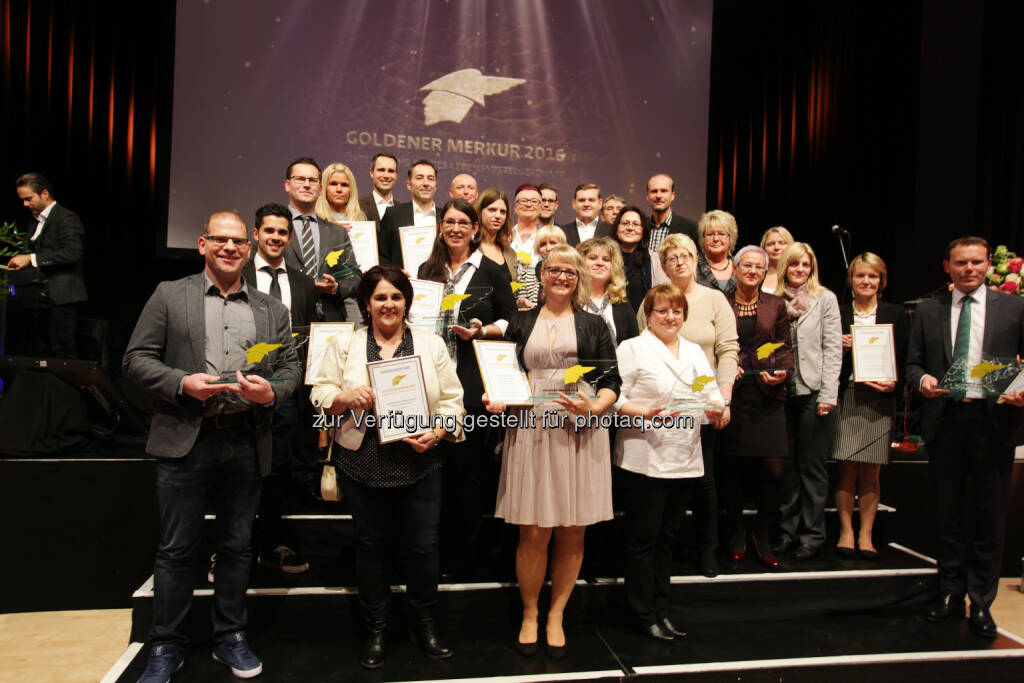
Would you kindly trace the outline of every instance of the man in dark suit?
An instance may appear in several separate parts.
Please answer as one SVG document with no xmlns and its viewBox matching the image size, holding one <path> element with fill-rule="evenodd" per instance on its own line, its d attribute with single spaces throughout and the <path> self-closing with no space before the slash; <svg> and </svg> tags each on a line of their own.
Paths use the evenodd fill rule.
<svg viewBox="0 0 1024 683">
<path fill-rule="evenodd" d="M 600 211 L 602 203 L 600 187 L 592 183 L 584 183 L 576 187 L 571 205 L 575 214 L 574 220 L 560 226 L 566 236 L 567 243 L 571 246 L 576 247 L 582 242 L 594 237 L 605 237 L 611 235 L 612 225 L 600 219 Z"/>
<path fill-rule="evenodd" d="M 379 235 L 381 227 L 381 219 L 387 208 L 394 205 L 393 188 L 397 179 L 397 158 L 389 153 L 376 153 L 371 161 L 370 175 L 373 185 L 373 189 L 369 195 L 359 198 L 359 205 L 367 217 L 375 222 L 376 229 Z"/>
<path fill-rule="evenodd" d="M 657 247 L 668 234 L 684 234 L 688 236 L 699 246 L 696 222 L 673 213 L 671 207 L 675 197 L 674 188 L 674 180 L 666 174 L 657 174 L 648 179 L 646 196 L 651 208 L 651 215 L 649 219 L 649 247 L 653 253 L 657 253 Z"/>
<path fill-rule="evenodd" d="M 541 205 L 538 223 L 538 228 L 556 226 L 555 219 L 555 215 L 559 206 L 557 189 L 554 185 L 545 182 L 538 185 L 537 188 L 541 196 Z"/>
<path fill-rule="evenodd" d="M 285 264 L 314 278 L 317 295 L 317 318 L 329 322 L 345 321 L 346 317 L 344 299 L 352 297 L 361 276 L 347 232 L 344 228 L 316 215 L 315 204 L 322 190 L 319 165 L 311 157 L 300 157 L 287 166 L 284 187 L 289 196 L 289 206 L 292 218 L 293 236 L 285 252 Z M 336 263 L 327 260 L 340 250 Z"/>
<path fill-rule="evenodd" d="M 405 267 L 403 260 L 398 230 L 402 227 L 412 226 L 435 225 L 437 220 L 434 198 L 437 187 L 437 177 L 436 166 L 430 161 L 422 159 L 417 161 L 409 168 L 407 185 L 412 197 L 411 202 L 397 204 L 388 209 L 382 219 L 378 244 L 380 259 L 380 263 Z M 414 278 L 416 273 L 410 273 Z"/>
<path fill-rule="evenodd" d="M 293 448 L 298 446 L 304 464 L 315 459 L 314 435 L 310 405 L 303 386 L 276 406 L 273 422 L 273 442 L 271 471 L 263 480 L 258 517 L 253 535 L 259 564 L 277 569 L 288 574 L 298 574 L 307 571 L 309 566 L 295 550 L 295 544 L 288 539 L 286 527 L 281 522 L 290 477 Z M 303 348 L 314 316 L 315 285 L 313 280 L 297 270 L 285 266 L 284 255 L 292 236 L 291 214 L 285 206 L 270 203 L 256 210 L 253 234 L 257 252 L 242 270 L 243 280 L 260 291 L 280 301 L 289 309 L 292 329 L 297 348 Z"/>
<path fill-rule="evenodd" d="M 83 276 L 84 230 L 82 222 L 75 213 L 57 203 L 53 196 L 52 184 L 38 173 L 25 173 L 16 180 L 17 193 L 24 206 L 30 210 L 35 220 L 30 241 L 32 253 L 12 256 L 7 265 L 12 271 L 36 266 L 46 279 L 45 289 L 51 306 L 44 310 L 50 354 L 55 358 L 77 358 L 75 332 L 77 305 L 88 300 Z M 46 355 L 41 347 L 32 351 Z"/>
<path fill-rule="evenodd" d="M 209 216 L 197 246 L 205 261 L 204 272 L 159 285 L 141 313 L 123 358 L 123 374 L 158 396 L 146 449 L 156 460 L 156 484 L 161 536 L 154 571 L 153 619 L 149 638 L 154 642 L 142 681 L 167 681 L 183 662 L 187 616 L 191 604 L 196 554 L 203 536 L 204 514 L 211 505 L 217 516 L 217 567 L 212 615 L 215 641 L 214 658 L 230 667 L 237 677 L 253 677 L 263 668 L 246 641 L 247 613 L 245 599 L 251 560 L 250 533 L 259 498 L 261 478 L 269 472 L 272 458 L 272 420 L 275 405 L 291 396 L 299 380 L 299 364 L 292 341 L 288 311 L 283 304 L 247 285 L 240 276 L 251 249 L 245 224 L 235 212 L 223 211 Z M 259 360 L 249 357 L 260 343 L 266 352 Z"/>
<path fill-rule="evenodd" d="M 1001 397 L 989 395 L 969 370 L 986 359 L 1012 363 L 1024 353 L 1024 299 L 985 288 L 986 273 L 990 265 L 989 244 L 979 237 L 958 238 L 947 247 L 944 267 L 953 282 L 953 291 L 919 303 L 908 344 L 907 381 L 925 397 L 921 409 L 922 433 L 927 445 L 937 507 L 939 596 L 923 615 L 931 622 L 964 615 L 965 594 L 970 597 L 970 627 L 975 634 L 995 639 L 997 631 L 988 609 L 996 597 L 1005 531 L 1005 511 L 1015 447 L 1024 443 L 1024 394 L 1017 392 Z M 952 385 L 939 386 L 951 367 L 964 368 Z M 967 531 L 965 508 L 970 499 L 974 537 Z"/>
</svg>

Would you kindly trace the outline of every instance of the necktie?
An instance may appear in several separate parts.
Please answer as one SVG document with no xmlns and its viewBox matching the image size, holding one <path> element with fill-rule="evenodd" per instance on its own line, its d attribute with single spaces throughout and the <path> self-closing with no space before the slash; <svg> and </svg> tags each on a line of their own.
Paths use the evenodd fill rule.
<svg viewBox="0 0 1024 683">
<path fill-rule="evenodd" d="M 271 296 L 279 301 L 283 301 L 281 287 L 278 278 L 279 270 L 268 265 L 260 269 L 264 271 L 270 273 L 272 279 L 269 292 Z"/>
<path fill-rule="evenodd" d="M 302 223 L 302 246 L 303 266 L 306 274 L 316 280 L 317 274 L 317 269 L 315 249 L 310 216 L 298 216 Z"/>
<path fill-rule="evenodd" d="M 971 332 L 971 305 L 973 301 L 972 296 L 965 296 L 961 303 L 961 310 L 958 321 L 953 352 L 953 365 L 961 361 L 964 366 L 964 371 L 962 382 L 966 383 L 968 379 L 968 373 L 966 365 L 968 356 Z M 954 400 L 963 401 L 967 392 L 962 388 L 958 388 L 951 391 L 951 396 Z"/>
<path fill-rule="evenodd" d="M 450 328 L 454 323 L 454 317 L 455 311 L 454 306 L 452 308 L 442 311 L 439 334 L 446 342 L 450 356 L 455 360 L 456 354 L 456 335 Z M 444 289 L 444 297 L 454 293 L 456 284 L 463 276 L 471 265 L 471 261 L 467 261 L 460 266 L 455 275 L 447 278 Z"/>
</svg>

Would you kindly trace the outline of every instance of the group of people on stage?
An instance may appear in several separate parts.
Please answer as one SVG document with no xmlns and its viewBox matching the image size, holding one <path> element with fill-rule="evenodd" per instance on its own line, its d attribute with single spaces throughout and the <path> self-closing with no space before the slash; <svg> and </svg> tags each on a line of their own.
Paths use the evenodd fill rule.
<svg viewBox="0 0 1024 683">
<path fill-rule="evenodd" d="M 984 289 L 989 246 L 978 237 L 952 242 L 944 263 L 954 294 L 921 303 L 911 332 L 902 308 L 880 300 L 888 276 L 886 263 L 869 251 L 854 258 L 847 273 L 854 300 L 844 307 L 820 282 L 815 251 L 780 226 L 766 230 L 758 245 L 740 246 L 737 222 L 728 211 L 710 210 L 696 224 L 672 213 L 673 180 L 657 173 L 647 183 L 649 211 L 623 201 L 616 212 L 603 215 L 601 189 L 585 182 L 573 192 L 574 222 L 553 226 L 558 193 L 550 184 L 521 184 L 510 197 L 496 187 L 479 192 L 468 173 L 454 177 L 446 204 L 435 206 L 435 164 L 420 159 L 407 170 L 412 202 L 394 204 L 397 159 L 380 153 L 370 163 L 374 191 L 359 200 L 351 169 L 302 157 L 287 167 L 288 206 L 261 206 L 251 232 L 233 211 L 212 214 L 198 242 L 205 272 L 159 286 L 140 317 L 124 358 L 124 373 L 160 396 L 147 450 L 156 456 L 162 540 L 157 555 L 151 655 L 144 681 L 164 680 L 182 663 L 190 578 L 211 483 L 219 480 L 235 493 L 217 497 L 218 538 L 214 584 L 215 657 L 244 678 L 263 669 L 245 638 L 250 529 L 260 498 L 260 477 L 276 471 L 282 413 L 303 416 L 307 408 L 337 416 L 331 455 L 354 520 L 359 601 L 368 637 L 359 664 L 374 669 L 384 662 L 390 609 L 392 549 L 401 548 L 415 638 L 432 659 L 452 657 L 435 615 L 441 561 L 442 508 L 454 506 L 459 543 L 472 551 L 481 513 L 489 512 L 520 529 L 515 564 L 523 615 L 513 646 L 526 658 L 543 648 L 551 659 L 566 655 L 564 610 L 580 571 L 586 528 L 624 510 L 625 592 L 634 623 L 646 636 L 665 643 L 686 637 L 669 610 L 672 559 L 685 510 L 692 507 L 699 568 L 708 577 L 718 574 L 720 554 L 740 562 L 750 550 L 765 567 L 779 568 L 779 556 L 810 560 L 824 547 L 829 457 L 838 462 L 839 555 L 876 558 L 871 528 L 879 498 L 879 468 L 888 458 L 897 382 L 853 382 L 850 325 L 891 323 L 900 376 L 925 398 L 924 425 L 938 495 L 940 597 L 927 613 L 932 620 L 964 613 L 964 595 L 971 597 L 971 628 L 994 638 L 988 607 L 994 598 L 1013 445 L 1023 441 L 1020 391 L 996 400 L 976 390 L 951 395 L 939 382 L 954 359 L 1024 354 L 1024 300 Z M 367 364 L 416 355 L 431 416 L 440 417 L 431 430 L 384 444 L 376 424 L 362 419 L 376 404 Z M 530 406 L 510 406 L 487 395 L 472 341 L 510 340 L 535 398 Z M 295 398 L 303 371 L 291 335 L 302 319 L 351 320 L 355 310 L 361 324 L 345 342 L 332 341 L 302 406 Z M 456 302 L 429 325 L 409 319 L 414 279 L 437 281 Z M 355 262 L 345 224 L 365 218 L 379 224 L 379 263 L 363 269 Z M 433 249 L 415 273 L 405 271 L 398 228 L 435 224 Z M 607 414 L 638 420 L 616 429 L 575 427 L 573 418 Z M 976 526 L 969 551 L 964 523 L 965 482 L 970 478 Z M 271 346 L 255 368 L 245 364 L 247 346 L 257 339 Z M 681 384 L 701 393 L 700 408 L 674 404 Z M 463 429 L 500 413 L 517 426 Z M 487 466 L 501 453 L 497 490 L 487 487 Z M 547 614 L 540 615 L 539 598 L 546 576 L 552 582 Z M 280 568 L 305 568 L 290 550 L 278 556 Z M 749 530 L 742 512 L 747 499 L 756 501 L 757 518 Z M 719 509 L 725 509 L 727 549 L 719 550 Z M 854 503 L 859 503 L 860 529 L 853 526 Z"/>
</svg>

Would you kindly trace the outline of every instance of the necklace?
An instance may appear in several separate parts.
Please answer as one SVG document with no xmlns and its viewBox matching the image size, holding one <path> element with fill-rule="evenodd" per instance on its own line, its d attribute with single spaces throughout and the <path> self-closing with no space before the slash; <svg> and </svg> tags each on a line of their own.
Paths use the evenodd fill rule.
<svg viewBox="0 0 1024 683">
<path fill-rule="evenodd" d="M 860 310 L 857 306 L 855 301 L 853 307 L 855 313 L 860 316 L 865 317 L 873 315 L 877 312 L 877 300 L 875 304 L 871 309 L 864 311 Z"/>
<path fill-rule="evenodd" d="M 722 272 L 728 269 L 730 264 L 729 260 L 726 258 L 725 264 L 721 267 L 717 267 L 708 260 L 708 264 L 712 270 L 718 272 Z"/>
</svg>

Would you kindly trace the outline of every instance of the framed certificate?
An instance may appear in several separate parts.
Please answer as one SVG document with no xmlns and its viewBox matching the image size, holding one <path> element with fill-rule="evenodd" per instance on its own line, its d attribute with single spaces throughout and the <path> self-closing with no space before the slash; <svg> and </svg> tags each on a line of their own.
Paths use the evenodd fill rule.
<svg viewBox="0 0 1024 683">
<path fill-rule="evenodd" d="M 852 356 L 855 382 L 871 381 L 876 382 L 897 381 L 893 324 L 877 324 L 875 325 L 851 325 L 852 345 Z"/>
<path fill-rule="evenodd" d="M 503 402 L 509 405 L 533 405 L 531 386 L 526 374 L 520 367 L 514 342 L 502 341 L 473 340 L 473 345 L 484 386 L 490 400 Z"/>
<path fill-rule="evenodd" d="M 426 394 L 421 360 L 418 355 L 414 355 L 367 363 L 366 367 L 374 394 L 379 438 L 381 443 L 388 443 L 431 431 L 433 426 Z"/>
<path fill-rule="evenodd" d="M 398 228 L 404 270 L 412 276 L 417 276 L 421 264 L 427 260 L 432 250 L 436 232 L 436 226 L 432 225 L 425 226 L 407 226 Z"/>
<path fill-rule="evenodd" d="M 414 326 L 431 326 L 436 324 L 440 316 L 444 289 L 444 284 L 437 282 L 418 279 L 411 279 L 413 294 L 413 300 L 409 306 L 409 323 Z"/>
<path fill-rule="evenodd" d="M 354 221 L 349 223 L 348 235 L 353 249 L 355 259 L 361 271 L 365 271 L 379 263 L 378 258 L 377 235 L 374 221 Z"/>
<path fill-rule="evenodd" d="M 307 349 L 306 370 L 304 384 L 312 385 L 312 378 L 318 373 L 329 344 L 336 339 L 342 346 L 347 346 L 355 327 L 354 323 L 347 322 L 339 323 L 315 323 L 310 323 L 310 329 Z"/>
</svg>

